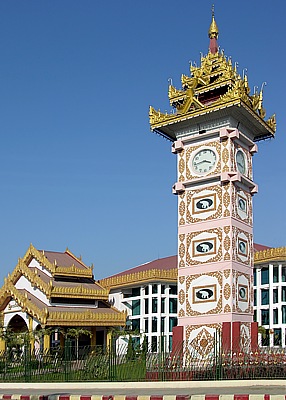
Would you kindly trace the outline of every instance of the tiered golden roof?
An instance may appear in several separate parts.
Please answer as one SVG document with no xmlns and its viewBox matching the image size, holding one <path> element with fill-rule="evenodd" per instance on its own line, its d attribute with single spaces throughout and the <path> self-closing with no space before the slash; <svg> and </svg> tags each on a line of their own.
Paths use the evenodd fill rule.
<svg viewBox="0 0 286 400">
<path fill-rule="evenodd" d="M 108 301 L 109 289 L 102 286 L 92 278 L 92 268 L 85 266 L 80 259 L 76 257 L 68 250 L 64 253 L 58 253 L 39 251 L 31 244 L 24 257 L 19 259 L 17 264 L 12 273 L 5 278 L 4 284 L 0 290 L 0 312 L 4 310 L 12 298 L 20 308 L 38 320 L 42 325 L 51 326 L 124 326 L 126 319 L 125 313 L 121 312 L 105 303 Z M 57 299 L 56 304 L 59 298 L 66 299 L 66 305 L 59 305 L 47 304 L 40 300 L 30 291 L 17 287 L 17 282 L 22 276 L 25 277 L 33 289 L 38 289 L 45 295 L 48 300 Z M 94 307 L 84 306 L 79 307 L 75 306 L 71 307 L 69 303 L 72 298 L 77 304 L 78 299 L 91 301 L 98 300 L 99 304 L 103 303 L 103 306 Z M 67 254 L 69 262 L 76 264 L 58 265 L 54 258 L 55 254 L 58 254 L 58 259 L 64 261 Z M 39 263 L 40 267 L 49 272 L 49 274 L 45 273 L 31 263 L 33 259 Z M 53 263 L 49 260 L 55 260 Z"/>
<path fill-rule="evenodd" d="M 223 51 L 218 50 L 215 52 L 209 52 L 206 56 L 202 56 L 200 62 L 200 66 L 190 65 L 190 76 L 182 75 L 181 79 L 182 89 L 176 89 L 173 85 L 169 85 L 169 90 L 168 92 L 170 104 L 173 108 L 172 112 L 163 113 L 150 106 L 149 114 L 151 129 L 171 140 L 176 140 L 176 133 L 171 125 L 181 126 L 186 126 L 186 121 L 194 120 L 194 122 L 199 121 L 201 116 L 205 116 L 210 113 L 218 112 L 228 108 L 230 113 L 236 113 L 235 108 L 240 107 L 240 112 L 255 128 L 253 132 L 255 141 L 271 137 L 273 137 L 276 129 L 276 123 L 275 114 L 266 120 L 266 112 L 263 106 L 263 91 L 256 91 L 251 95 L 246 73 L 242 78 L 237 71 L 236 65 L 233 65 L 231 59 L 226 57 Z M 218 29 L 213 15 L 209 33 L 210 40 L 216 40 L 218 36 Z"/>
</svg>

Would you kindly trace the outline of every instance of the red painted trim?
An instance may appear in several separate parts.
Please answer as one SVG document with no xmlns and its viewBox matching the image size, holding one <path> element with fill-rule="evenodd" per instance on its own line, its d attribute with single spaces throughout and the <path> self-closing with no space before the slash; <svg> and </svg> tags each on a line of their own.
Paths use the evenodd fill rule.
<svg viewBox="0 0 286 400">
<path fill-rule="evenodd" d="M 271 395 L 268 394 L 264 395 L 264 400 L 270 400 L 270 396 Z M 286 397 L 286 396 L 285 395 L 285 397 Z"/>
<path fill-rule="evenodd" d="M 70 400 L 70 395 L 61 395 L 57 398 L 60 400 Z"/>
<path fill-rule="evenodd" d="M 91 396 L 80 396 L 80 400 L 91 400 Z"/>
<path fill-rule="evenodd" d="M 8 400 L 12 398 L 12 395 L 6 395 L 4 394 L 2 398 L 3 399 L 8 399 Z"/>
<path fill-rule="evenodd" d="M 102 396 L 102 400 L 114 400 L 114 396 L 110 395 L 108 396 Z"/>
<path fill-rule="evenodd" d="M 176 395 L 176 400 L 189 400 L 191 396 L 189 395 Z"/>
<path fill-rule="evenodd" d="M 139 396 L 127 396 L 126 395 L 125 400 L 137 400 L 137 397 Z"/>
<path fill-rule="evenodd" d="M 163 396 L 161 396 L 151 395 L 150 398 L 150 400 L 163 400 Z"/>
<path fill-rule="evenodd" d="M 205 400 L 219 400 L 219 397 L 221 396 L 217 395 L 205 395 Z"/>
<path fill-rule="evenodd" d="M 30 396 L 28 395 L 21 395 L 20 398 L 20 400 L 30 400 Z"/>
<path fill-rule="evenodd" d="M 249 395 L 248 395 L 242 394 L 244 395 L 234 395 L 234 400 L 249 400 Z"/>
</svg>

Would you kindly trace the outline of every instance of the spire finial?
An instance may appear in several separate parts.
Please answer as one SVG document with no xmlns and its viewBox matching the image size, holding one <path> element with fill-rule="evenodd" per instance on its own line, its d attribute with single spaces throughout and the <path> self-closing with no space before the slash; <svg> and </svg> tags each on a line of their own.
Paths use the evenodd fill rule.
<svg viewBox="0 0 286 400">
<path fill-rule="evenodd" d="M 208 33 L 208 35 L 210 39 L 210 44 L 209 49 L 212 54 L 214 54 L 218 52 L 218 46 L 217 42 L 219 31 L 215 20 L 214 11 L 214 5 L 212 5 L 212 20 Z"/>
</svg>

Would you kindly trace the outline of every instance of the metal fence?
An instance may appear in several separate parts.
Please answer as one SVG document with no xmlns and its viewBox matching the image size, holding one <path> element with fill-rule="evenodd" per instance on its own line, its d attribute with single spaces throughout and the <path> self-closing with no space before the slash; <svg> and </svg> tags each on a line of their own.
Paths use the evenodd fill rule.
<svg viewBox="0 0 286 400">
<path fill-rule="evenodd" d="M 110 346 L 106 348 L 98 347 L 74 347 L 68 342 L 64 348 L 51 349 L 46 352 L 31 349 L 28 344 L 21 349 L 12 349 L 0 354 L 0 381 L 13 382 L 83 381 L 147 381 L 182 380 L 209 380 L 232 379 L 285 379 L 286 373 L 286 353 L 284 348 L 259 348 L 255 351 L 228 352 L 224 353 L 219 347 L 214 347 L 215 352 L 191 352 L 184 343 L 172 353 L 161 352 L 156 354 L 146 349 L 138 348 L 131 353 L 126 346 L 116 350 Z"/>
</svg>

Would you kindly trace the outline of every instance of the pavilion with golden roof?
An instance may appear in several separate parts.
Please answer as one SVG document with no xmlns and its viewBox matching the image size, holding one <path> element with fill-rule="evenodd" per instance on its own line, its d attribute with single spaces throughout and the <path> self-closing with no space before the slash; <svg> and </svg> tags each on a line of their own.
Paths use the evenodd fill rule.
<svg viewBox="0 0 286 400">
<path fill-rule="evenodd" d="M 108 304 L 109 291 L 93 279 L 93 267 L 88 267 L 78 258 L 68 250 L 64 252 L 39 251 L 31 244 L 24 257 L 20 258 L 13 272 L 6 277 L 4 284 L 0 291 L 0 308 L 2 320 L 2 327 L 7 328 L 15 332 L 33 331 L 43 329 L 48 333 L 50 327 L 51 334 L 46 334 L 43 339 L 42 348 L 46 350 L 53 346 L 63 343 L 65 335 L 63 333 L 69 328 L 81 327 L 90 332 L 90 335 L 82 337 L 80 344 L 103 345 L 108 344 L 108 336 L 111 328 L 125 325 L 126 315 Z M 5 344 L 2 339 L 1 349 L 5 349 Z"/>
</svg>

